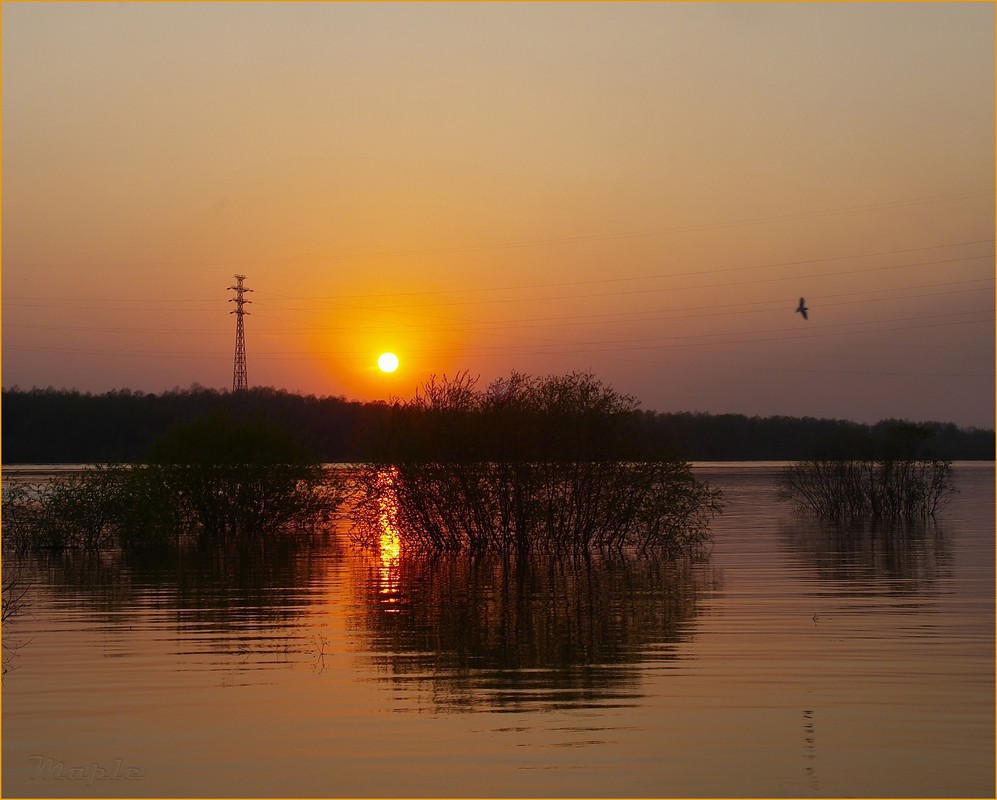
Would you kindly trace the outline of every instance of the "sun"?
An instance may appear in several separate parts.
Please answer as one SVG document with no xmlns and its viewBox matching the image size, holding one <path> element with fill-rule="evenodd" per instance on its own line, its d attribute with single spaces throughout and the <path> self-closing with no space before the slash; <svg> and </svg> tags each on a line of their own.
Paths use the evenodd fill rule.
<svg viewBox="0 0 997 800">
<path fill-rule="evenodd" d="M 391 373 L 397 370 L 399 365 L 399 358 L 394 354 L 389 352 L 385 352 L 378 357 L 377 364 L 381 371 L 387 373 Z"/>
</svg>

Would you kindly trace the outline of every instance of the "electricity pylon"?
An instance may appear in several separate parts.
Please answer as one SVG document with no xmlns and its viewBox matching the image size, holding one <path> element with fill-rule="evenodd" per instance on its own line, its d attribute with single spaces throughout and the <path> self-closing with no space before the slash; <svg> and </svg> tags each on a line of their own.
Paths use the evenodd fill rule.
<svg viewBox="0 0 997 800">
<path fill-rule="evenodd" d="M 254 291 L 243 287 L 243 280 L 247 276 L 236 274 L 236 285 L 227 288 L 235 291 L 237 295 L 228 302 L 236 302 L 236 308 L 230 312 L 236 315 L 236 338 L 233 377 L 233 392 L 248 389 L 244 325 L 244 316 L 250 313 L 244 309 L 244 305 L 252 303 L 243 297 L 244 293 Z"/>
</svg>

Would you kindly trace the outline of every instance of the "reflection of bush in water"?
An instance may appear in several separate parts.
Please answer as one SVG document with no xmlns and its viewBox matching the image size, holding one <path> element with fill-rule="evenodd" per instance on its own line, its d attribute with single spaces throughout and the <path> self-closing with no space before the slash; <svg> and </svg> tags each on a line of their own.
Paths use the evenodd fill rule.
<svg viewBox="0 0 997 800">
<path fill-rule="evenodd" d="M 947 537 L 934 520 L 876 520 L 839 523 L 817 520 L 781 524 L 781 537 L 789 548 L 803 556 L 816 570 L 818 577 L 838 583 L 873 586 L 878 593 L 886 589 L 889 594 L 906 595 L 933 592 L 936 582 L 951 572 L 952 557 Z"/>
<path fill-rule="evenodd" d="M 335 551 L 335 542 L 311 536 L 290 536 L 264 541 L 219 544 L 193 540 L 181 544 L 159 543 L 156 547 L 115 549 L 101 552 L 45 551 L 12 556 L 36 585 L 56 594 L 71 596 L 75 602 L 101 612 L 113 613 L 115 622 L 119 623 L 122 610 L 141 616 L 150 608 L 164 609 L 175 616 L 178 624 L 203 623 L 216 627 L 278 627 L 292 625 L 308 607 L 307 594 L 318 591 L 326 569 L 326 554 Z"/>
<path fill-rule="evenodd" d="M 360 579 L 360 610 L 350 619 L 392 681 L 429 683 L 439 704 L 454 708 L 478 705 L 505 706 L 526 703 L 567 704 L 624 697 L 638 688 L 638 663 L 645 659 L 648 645 L 663 645 L 657 657 L 667 657 L 668 646 L 686 639 L 699 594 L 711 579 L 707 565 L 686 561 L 542 557 L 516 558 L 499 556 L 422 558 L 401 556 L 380 561 L 357 562 L 367 567 Z"/>
</svg>

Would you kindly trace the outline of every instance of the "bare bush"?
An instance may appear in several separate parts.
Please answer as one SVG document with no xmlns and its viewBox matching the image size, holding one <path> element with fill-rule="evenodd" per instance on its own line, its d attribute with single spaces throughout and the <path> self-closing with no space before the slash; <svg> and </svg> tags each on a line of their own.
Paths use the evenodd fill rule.
<svg viewBox="0 0 997 800">
<path fill-rule="evenodd" d="M 664 462 L 624 463 L 552 463 L 523 465 L 489 464 L 423 464 L 386 468 L 368 467 L 357 473 L 353 539 L 363 545 L 374 545 L 386 531 L 397 531 L 409 547 L 432 551 L 514 549 L 518 551 L 604 549 L 685 553 L 708 542 L 709 522 L 720 509 L 720 493 L 695 480 L 684 465 Z"/>
<path fill-rule="evenodd" d="M 818 460 L 801 462 L 786 469 L 779 478 L 778 495 L 790 501 L 799 510 L 829 519 L 870 518 L 911 518 L 935 516 L 956 491 L 951 479 L 951 462 L 934 459 L 884 459 L 880 460 Z"/>
<path fill-rule="evenodd" d="M 720 509 L 720 493 L 695 480 L 688 465 L 660 453 L 648 453 L 636 432 L 636 401 L 615 392 L 587 373 L 541 379 L 515 373 L 480 393 L 467 375 L 429 381 L 410 403 L 397 407 L 380 460 L 357 471 L 354 486 L 354 541 L 368 545 L 376 543 L 387 528 L 399 531 L 408 546 L 427 550 L 540 549 L 569 550 L 600 548 L 675 551 L 700 545 L 708 539 L 708 522 Z"/>
<path fill-rule="evenodd" d="M 70 549 L 99 549 L 109 544 L 114 537 L 123 488 L 122 484 L 123 474 L 120 469 L 109 467 L 95 467 L 90 469 L 68 473 L 43 483 L 14 485 L 4 488 L 3 517 L 6 544 L 16 549 L 39 548 L 55 550 Z"/>
<path fill-rule="evenodd" d="M 289 432 L 264 422 L 239 423 L 219 414 L 177 426 L 154 447 L 149 463 L 119 466 L 102 466 L 66 473 L 36 485 L 16 484 L 4 488 L 3 517 L 6 544 L 17 549 L 69 549 L 100 550 L 116 544 L 138 544 L 188 535 L 213 536 L 269 535 L 288 530 L 312 530 L 326 526 L 342 499 L 340 476 L 311 461 Z"/>
</svg>

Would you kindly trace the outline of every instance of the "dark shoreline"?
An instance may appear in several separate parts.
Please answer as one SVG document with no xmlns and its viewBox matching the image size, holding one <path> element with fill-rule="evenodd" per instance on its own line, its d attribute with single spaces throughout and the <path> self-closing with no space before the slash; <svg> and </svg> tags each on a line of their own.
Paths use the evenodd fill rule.
<svg viewBox="0 0 997 800">
<path fill-rule="evenodd" d="M 4 390 L 2 396 L 2 464 L 76 464 L 133 462 L 143 458 L 149 446 L 172 426 L 220 409 L 240 418 L 263 418 L 279 422 L 296 433 L 319 461 L 330 463 L 369 462 L 395 407 L 383 402 L 362 403 L 339 397 L 306 396 L 266 387 L 235 393 L 194 387 L 155 395 L 123 390 L 96 395 L 67 390 Z M 870 444 L 882 442 L 899 420 L 887 420 L 871 425 L 842 420 L 779 416 L 750 417 L 746 415 L 637 411 L 642 438 L 649 446 L 690 462 L 792 461 L 824 457 L 863 458 Z M 924 453 L 948 461 L 994 461 L 995 439 L 993 429 L 961 428 L 950 422 L 919 422 L 927 435 L 921 443 Z"/>
</svg>

